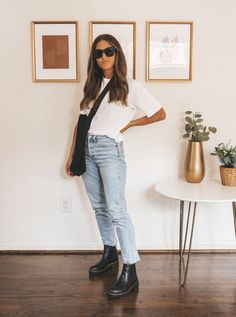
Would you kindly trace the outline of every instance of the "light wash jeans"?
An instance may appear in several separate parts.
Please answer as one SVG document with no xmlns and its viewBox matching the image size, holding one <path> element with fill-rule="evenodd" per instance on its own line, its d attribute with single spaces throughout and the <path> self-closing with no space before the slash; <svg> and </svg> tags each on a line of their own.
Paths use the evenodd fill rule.
<svg viewBox="0 0 236 317">
<path fill-rule="evenodd" d="M 92 206 L 95 212 L 96 218 L 102 239 L 104 245 L 114 246 L 117 244 L 116 233 L 119 241 L 123 263 L 128 264 L 137 263 L 140 259 L 136 248 L 134 230 L 130 217 L 127 211 L 125 195 L 126 169 L 125 157 L 124 156 L 123 142 L 118 143 L 113 139 L 104 135 L 100 135 L 88 134 L 86 142 L 85 155 L 86 153 L 86 172 L 82 175 L 86 190 Z"/>
</svg>

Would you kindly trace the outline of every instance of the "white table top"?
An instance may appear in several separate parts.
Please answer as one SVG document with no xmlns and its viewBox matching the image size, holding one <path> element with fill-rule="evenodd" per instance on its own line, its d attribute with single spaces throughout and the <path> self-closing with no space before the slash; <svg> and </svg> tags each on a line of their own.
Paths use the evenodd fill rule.
<svg viewBox="0 0 236 317">
<path fill-rule="evenodd" d="M 220 180 L 204 180 L 200 183 L 189 183 L 182 179 L 176 179 L 172 180 L 161 181 L 155 184 L 155 191 L 162 195 L 175 199 L 187 201 L 200 202 L 236 202 L 236 186 L 225 186 L 221 184 Z"/>
</svg>

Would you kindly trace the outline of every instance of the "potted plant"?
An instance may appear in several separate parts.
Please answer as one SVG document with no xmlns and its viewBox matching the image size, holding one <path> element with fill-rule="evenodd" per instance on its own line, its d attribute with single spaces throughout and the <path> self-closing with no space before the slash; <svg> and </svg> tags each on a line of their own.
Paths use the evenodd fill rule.
<svg viewBox="0 0 236 317">
<path fill-rule="evenodd" d="M 222 165 L 220 165 L 220 170 L 221 180 L 223 185 L 232 186 L 236 186 L 236 146 L 230 145 L 231 141 L 230 140 L 227 144 L 223 143 L 219 143 L 215 148 L 214 152 L 213 152 L 209 154 L 217 156 L 219 160 Z"/>
<path fill-rule="evenodd" d="M 217 129 L 214 127 L 207 127 L 202 124 L 203 120 L 201 113 L 199 112 L 186 111 L 185 114 L 187 115 L 185 118 L 186 123 L 185 126 L 185 133 L 182 137 L 188 139 L 188 144 L 186 156 L 185 161 L 185 177 L 187 181 L 193 183 L 197 183 L 201 182 L 205 175 L 205 164 L 204 157 L 203 146 L 202 142 L 209 140 L 210 133 L 216 133 Z"/>
</svg>

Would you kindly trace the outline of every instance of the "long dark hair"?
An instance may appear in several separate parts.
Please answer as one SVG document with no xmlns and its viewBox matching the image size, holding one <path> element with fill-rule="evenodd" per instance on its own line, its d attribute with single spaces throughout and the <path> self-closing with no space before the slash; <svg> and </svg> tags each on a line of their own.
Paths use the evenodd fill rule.
<svg viewBox="0 0 236 317">
<path fill-rule="evenodd" d="M 94 56 L 94 52 L 96 48 L 97 43 L 102 40 L 108 41 L 111 46 L 115 47 L 116 54 L 115 59 L 114 70 L 111 85 L 109 92 L 109 102 L 120 102 L 124 105 L 127 105 L 127 97 L 129 90 L 128 83 L 126 78 L 127 74 L 127 66 L 125 57 L 122 49 L 120 44 L 117 39 L 113 36 L 109 34 L 101 34 L 93 42 L 88 62 L 87 73 L 87 79 L 84 88 L 84 96 L 80 104 L 80 108 L 81 110 L 87 107 L 91 101 L 95 101 L 99 93 L 103 77 L 103 71 L 97 64 L 96 60 Z"/>
</svg>

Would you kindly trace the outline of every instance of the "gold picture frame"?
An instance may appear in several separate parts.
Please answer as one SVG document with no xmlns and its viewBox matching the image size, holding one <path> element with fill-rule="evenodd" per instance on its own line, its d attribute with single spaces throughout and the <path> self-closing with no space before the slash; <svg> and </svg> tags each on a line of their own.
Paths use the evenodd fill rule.
<svg viewBox="0 0 236 317">
<path fill-rule="evenodd" d="M 90 50 L 92 45 L 93 41 L 98 35 L 106 33 L 110 34 L 117 38 L 121 45 L 125 55 L 127 61 L 128 75 L 134 79 L 135 79 L 136 75 L 136 22 L 132 21 L 89 21 L 89 38 Z"/>
<path fill-rule="evenodd" d="M 151 82 L 192 82 L 192 54 L 193 32 L 193 21 L 180 22 L 174 21 L 148 21 L 146 24 L 146 81 Z"/>
<path fill-rule="evenodd" d="M 32 47 L 32 76 L 33 82 L 61 82 L 65 83 L 70 82 L 79 82 L 79 42 L 78 38 L 79 30 L 79 25 L 78 21 L 31 21 Z"/>
</svg>

